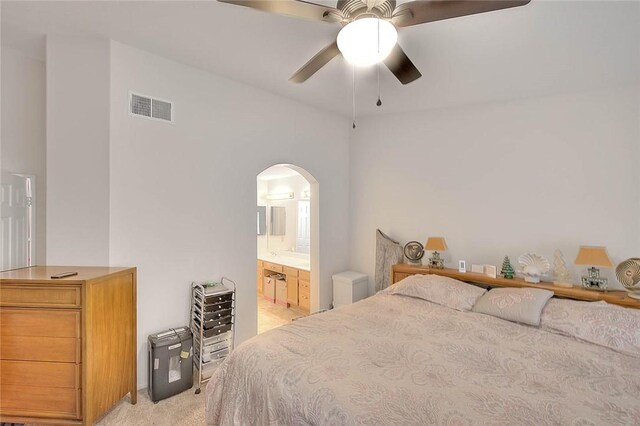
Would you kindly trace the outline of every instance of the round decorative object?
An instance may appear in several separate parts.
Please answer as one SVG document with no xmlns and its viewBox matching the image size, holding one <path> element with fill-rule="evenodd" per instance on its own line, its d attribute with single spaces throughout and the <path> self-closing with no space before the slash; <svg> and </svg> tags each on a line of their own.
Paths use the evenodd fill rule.
<svg viewBox="0 0 640 426">
<path fill-rule="evenodd" d="M 629 296 L 636 299 L 640 299 L 640 258 L 630 258 L 620 263 L 616 268 L 616 278 L 629 292 Z"/>
<path fill-rule="evenodd" d="M 518 262 L 521 268 L 519 272 L 523 275 L 526 282 L 535 283 L 539 283 L 542 276 L 549 272 L 550 268 L 550 264 L 548 260 L 541 255 L 533 254 L 523 254 L 518 258 Z"/>
<path fill-rule="evenodd" d="M 424 255 L 424 246 L 420 242 L 416 241 L 411 241 L 404 246 L 404 254 L 408 261 L 408 263 L 415 264 L 421 264 L 421 260 Z"/>
</svg>

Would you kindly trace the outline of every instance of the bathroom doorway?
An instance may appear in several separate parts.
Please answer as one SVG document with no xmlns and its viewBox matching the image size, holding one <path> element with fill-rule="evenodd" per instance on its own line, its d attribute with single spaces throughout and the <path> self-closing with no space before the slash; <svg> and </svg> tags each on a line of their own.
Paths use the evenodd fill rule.
<svg viewBox="0 0 640 426">
<path fill-rule="evenodd" d="M 309 314 L 317 305 L 317 272 L 313 266 L 317 268 L 318 236 L 317 215 L 318 183 L 305 169 L 289 164 L 278 164 L 268 168 L 257 175 L 257 276 L 256 283 L 258 314 L 258 334 L 288 323 L 295 319 Z"/>
</svg>

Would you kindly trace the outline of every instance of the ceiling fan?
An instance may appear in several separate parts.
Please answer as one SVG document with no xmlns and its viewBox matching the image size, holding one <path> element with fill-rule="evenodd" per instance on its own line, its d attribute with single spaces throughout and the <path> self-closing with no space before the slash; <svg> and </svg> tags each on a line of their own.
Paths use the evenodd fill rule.
<svg viewBox="0 0 640 426">
<path fill-rule="evenodd" d="M 397 42 L 397 28 L 407 27 L 425 23 L 520 6 L 527 4 L 531 0 L 418 0 L 405 2 L 398 5 L 396 0 L 338 0 L 336 6 L 332 7 L 303 0 L 218 0 L 218 1 L 252 8 L 268 12 L 300 18 L 339 24 L 344 26 L 339 32 L 335 41 L 320 51 L 290 77 L 290 81 L 297 83 L 304 82 L 335 57 L 342 54 L 350 63 L 359 66 L 365 66 L 383 62 L 402 84 L 408 84 L 419 78 L 421 74 Z"/>
</svg>

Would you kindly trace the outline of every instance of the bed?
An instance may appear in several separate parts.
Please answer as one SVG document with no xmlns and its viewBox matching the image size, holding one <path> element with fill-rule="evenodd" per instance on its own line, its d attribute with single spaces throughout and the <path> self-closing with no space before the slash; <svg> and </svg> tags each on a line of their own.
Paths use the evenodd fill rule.
<svg viewBox="0 0 640 426">
<path fill-rule="evenodd" d="M 640 356 L 538 327 L 529 326 L 470 311 L 462 311 L 426 300 L 383 291 L 362 301 L 321 314 L 307 317 L 260 335 L 242 344 L 215 372 L 206 389 L 206 422 L 210 425 L 459 425 L 484 424 L 507 425 L 567 425 L 640 424 Z"/>
</svg>

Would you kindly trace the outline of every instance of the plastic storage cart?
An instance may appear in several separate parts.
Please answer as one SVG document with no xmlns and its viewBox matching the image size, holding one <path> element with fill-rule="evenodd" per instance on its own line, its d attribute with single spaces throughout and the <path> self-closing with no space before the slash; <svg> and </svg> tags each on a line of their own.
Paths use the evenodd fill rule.
<svg viewBox="0 0 640 426">
<path fill-rule="evenodd" d="M 222 283 L 192 283 L 191 331 L 194 337 L 194 354 L 193 361 L 196 369 L 197 387 L 195 393 L 200 393 L 202 384 L 210 379 L 215 369 L 232 351 L 235 340 L 235 292 L 236 286 L 235 282 L 223 276 Z"/>
<path fill-rule="evenodd" d="M 186 326 L 150 335 L 148 339 L 148 359 L 149 363 L 148 386 L 148 392 L 151 399 L 154 403 L 187 390 L 193 386 L 193 364 L 192 359 L 193 353 L 192 340 L 192 334 Z"/>
<path fill-rule="evenodd" d="M 350 271 L 346 271 L 333 275 L 333 296 L 334 294 L 333 304 L 334 308 L 353 303 L 364 298 L 368 297 L 368 276 L 358 272 Z"/>
</svg>

